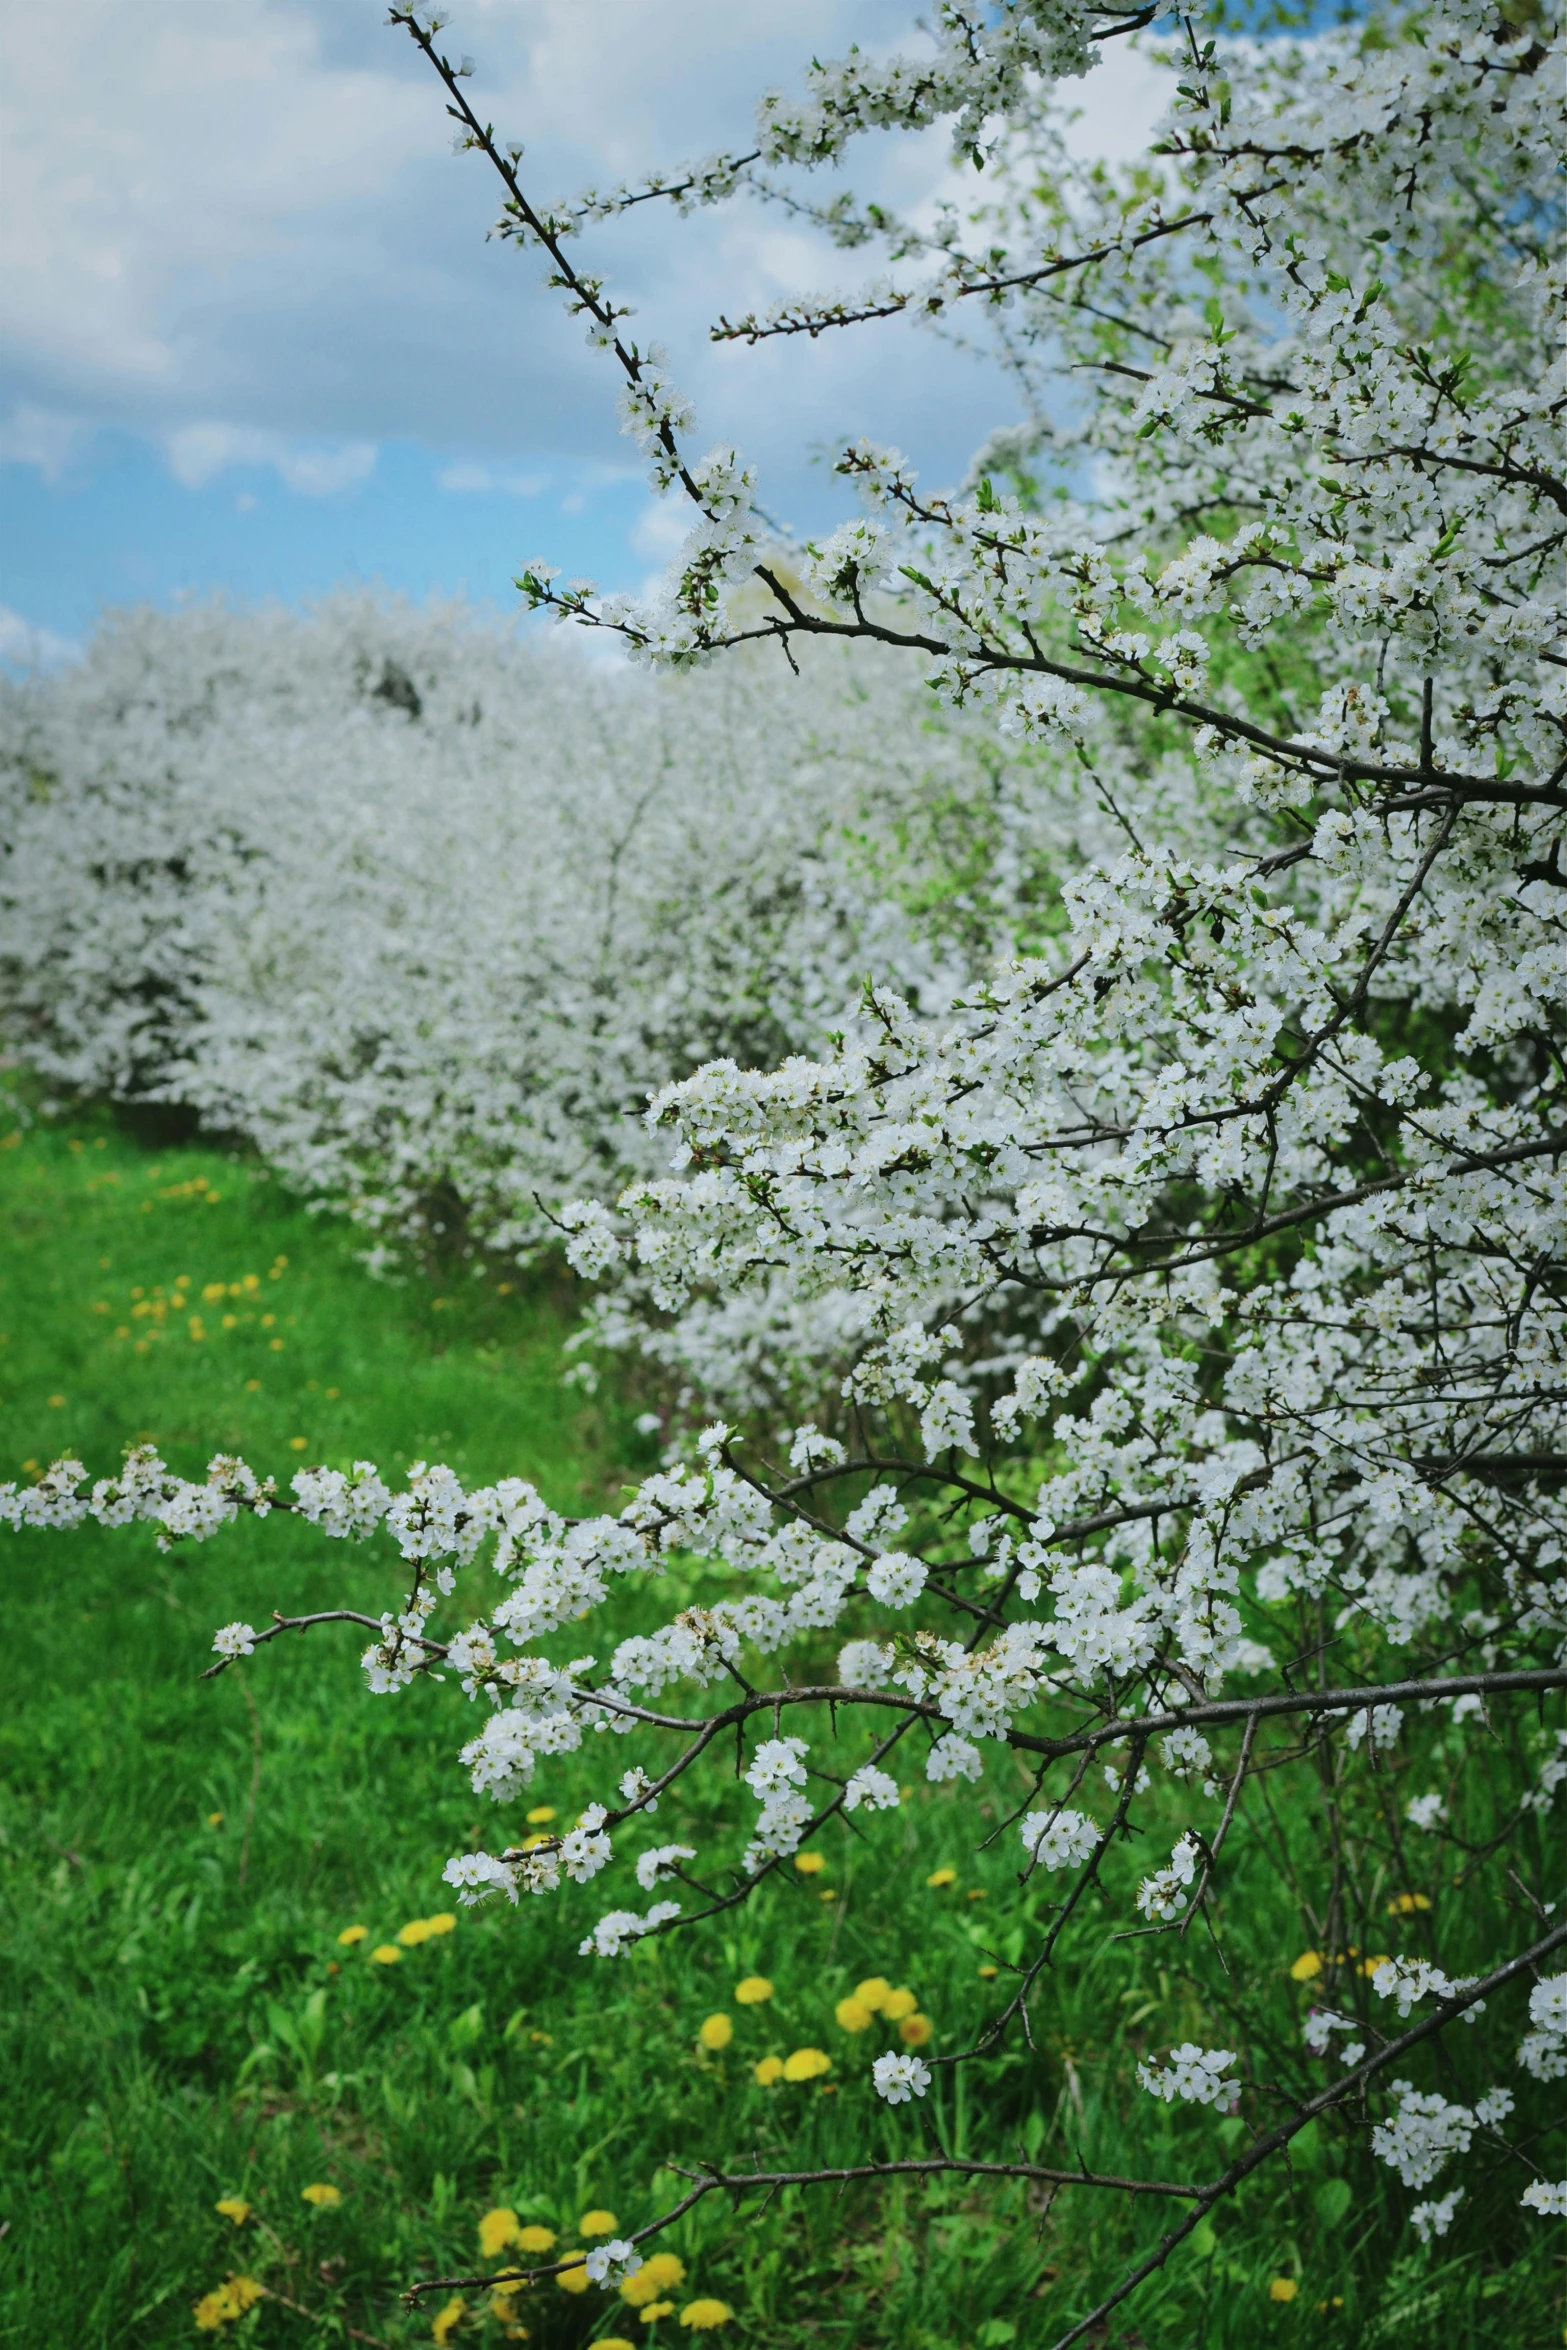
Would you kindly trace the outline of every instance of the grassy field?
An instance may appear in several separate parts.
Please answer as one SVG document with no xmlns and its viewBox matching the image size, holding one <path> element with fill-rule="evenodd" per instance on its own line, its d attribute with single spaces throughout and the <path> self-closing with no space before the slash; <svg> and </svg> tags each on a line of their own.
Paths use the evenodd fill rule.
<svg viewBox="0 0 1567 2350">
<path fill-rule="evenodd" d="M 838 2030 L 834 2004 L 867 1975 L 912 1987 L 939 2034 L 996 1996 L 982 1969 L 1022 1949 L 1032 1914 L 1003 1853 L 973 1858 L 958 1839 L 950 1791 L 921 1787 L 884 1835 L 828 1844 L 825 1872 L 769 1886 L 718 1933 L 647 1943 L 614 1967 L 576 1956 L 602 1888 L 524 1910 L 449 1914 L 440 1866 L 491 1828 L 454 1761 L 467 1716 L 450 1685 L 369 1700 L 350 1635 L 278 1643 L 214 1684 L 199 1681 L 216 1623 L 335 1603 L 380 1607 L 400 1593 L 388 1546 L 349 1552 L 278 1520 L 163 1558 L 149 1533 L 2 1536 L 0 2099 L 0 2341 L 34 2350 L 142 2350 L 199 2340 L 195 2308 L 235 2271 L 266 2290 L 221 2331 L 255 2346 L 528 2339 L 542 2350 L 691 2341 L 680 2312 L 711 2296 L 734 2312 L 716 2340 L 788 2350 L 1038 2350 L 1158 2232 L 1160 2213 L 1070 2193 L 1049 2210 L 1018 2190 L 939 2186 L 803 2196 L 739 2217 L 711 2197 L 669 2239 L 685 2270 L 662 2316 L 551 2286 L 500 2306 L 481 2289 L 410 2311 L 398 2295 L 410 2278 L 473 2269 L 482 2215 L 501 2206 L 574 2246 L 590 2210 L 638 2227 L 681 2191 L 669 2159 L 838 2160 L 919 2149 L 929 2127 L 956 2149 L 1003 2156 L 1017 2145 L 1108 2168 L 1131 2159 L 1120 2075 L 1165 1982 L 1145 1945 L 1091 1946 L 1049 1982 L 1030 2051 L 942 2080 L 926 2107 L 886 2111 L 868 2089 L 879 2036 Z M 16 1121 L 0 1152 L 4 1292 L 0 1308 L 0 1478 L 74 1450 L 100 1475 L 144 1435 L 187 1473 L 223 1448 L 283 1477 L 300 1461 L 443 1459 L 472 1479 L 520 1472 L 566 1509 L 606 1499 L 653 1458 L 630 1420 L 560 1384 L 568 1303 L 549 1288 L 462 1278 L 372 1284 L 340 1227 L 310 1216 L 254 1163 L 203 1145 L 153 1146 L 107 1120 Z M 1378 2167 L 1314 2130 L 1282 2171 L 1200 2233 L 1103 2340 L 1161 2350 L 1282 2343 L 1496 2346 L 1562 2340 L 1558 2247 L 1541 2226 L 1527 2255 L 1472 2239 L 1420 2252 Z M 1140 2103 L 1136 2161 L 1171 2177 L 1208 2175 L 1244 2125 Z M 1279 2033 L 1299 2035 L 1289 1950 L 1246 1946 L 1244 1877 L 1234 1907 L 1243 1960 L 1275 1982 Z M 810 2045 L 833 2059 L 825 2078 L 760 2086 L 754 2063 Z M 537 1796 L 567 1816 L 596 1785 L 591 1754 L 563 1762 Z M 726 2047 L 704 2047 L 699 2027 L 717 2013 L 733 2027 Z M 735 1984 L 765 1975 L 772 1998 L 738 2004 Z"/>
</svg>

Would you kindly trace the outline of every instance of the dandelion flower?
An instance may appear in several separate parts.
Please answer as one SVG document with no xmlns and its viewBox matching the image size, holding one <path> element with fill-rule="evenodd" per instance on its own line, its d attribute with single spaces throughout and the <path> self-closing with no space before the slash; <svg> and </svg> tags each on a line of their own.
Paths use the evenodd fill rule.
<svg viewBox="0 0 1567 2350">
<path fill-rule="evenodd" d="M 561 2269 L 554 2280 L 562 2290 L 574 2294 L 586 2293 L 590 2282 L 585 2262 L 585 2254 L 577 2247 L 565 2257 L 575 2264 Z"/>
<path fill-rule="evenodd" d="M 256 2279 L 242 2275 L 230 2277 L 224 2284 L 205 2296 L 195 2306 L 195 2320 L 198 2330 L 215 2331 L 224 2325 L 241 2317 L 265 2295 L 265 2289 Z"/>
<path fill-rule="evenodd" d="M 336 1937 L 338 1945 L 342 1947 L 352 1947 L 367 1939 L 369 1930 L 365 1925 L 356 1923 L 344 1928 Z"/>
<path fill-rule="evenodd" d="M 714 2297 L 702 2297 L 687 2305 L 680 2313 L 679 2322 L 681 2326 L 695 2332 L 716 2330 L 731 2321 L 733 2313 L 727 2304 Z"/>
<path fill-rule="evenodd" d="M 445 2350 L 452 2334 L 465 2314 L 466 2304 L 462 2298 L 456 2297 L 449 2301 L 432 2320 L 431 2333 L 440 2350 Z"/>
<path fill-rule="evenodd" d="M 526 1815 L 527 1824 L 531 1826 L 541 1826 L 553 1820 L 557 1815 L 556 1808 L 550 1805 L 538 1805 L 529 1810 Z"/>
<path fill-rule="evenodd" d="M 312 2182 L 302 2189 L 302 2199 L 316 2208 L 335 2208 L 342 2202 L 341 2192 L 337 2186 L 323 2182 Z"/>
<path fill-rule="evenodd" d="M 518 2241 L 518 2221 L 515 2211 L 506 2207 L 499 2207 L 484 2213 L 478 2224 L 478 2237 L 480 2257 L 492 2258 Z"/>
<path fill-rule="evenodd" d="M 954 1884 L 957 1879 L 957 1870 L 951 1867 L 941 1867 L 927 1876 L 926 1883 L 928 1888 L 941 1889 Z"/>
<path fill-rule="evenodd" d="M 1272 2279 L 1269 2286 L 1269 2299 L 1278 2303 L 1288 2303 L 1296 2298 L 1298 2290 L 1297 2281 L 1292 2278 L 1279 2276 Z"/>
<path fill-rule="evenodd" d="M 550 2251 L 557 2241 L 555 2231 L 535 2223 L 521 2227 L 514 2240 L 517 2249 L 530 2254 L 541 2254 Z"/>
<path fill-rule="evenodd" d="M 240 2196 L 220 2198 L 214 2207 L 218 2213 L 228 2219 L 237 2227 L 243 2225 L 250 2215 L 252 2207 L 248 2200 Z"/>
<path fill-rule="evenodd" d="M 610 2337 L 598 2337 L 592 2346 L 592 2350 L 634 2350 L 634 2345 L 624 2337 L 612 2336 Z"/>
<path fill-rule="evenodd" d="M 660 2298 L 669 2289 L 680 2285 L 685 2279 L 685 2264 L 678 2256 L 668 2252 L 656 2252 L 647 2258 L 639 2271 L 622 2279 L 619 2289 L 622 2298 L 629 2306 L 646 2311 L 649 2304 Z M 602 2350 L 602 2345 L 596 2345 L 594 2350 Z"/>
<path fill-rule="evenodd" d="M 801 1875 L 810 1876 L 820 1874 L 826 1867 L 826 1857 L 819 1852 L 808 1850 L 794 1855 L 794 1866 Z M 687 2323 L 687 2317 L 682 2315 L 681 2324 Z M 706 2306 L 699 2303 L 691 2306 L 696 2307 Z"/>
<path fill-rule="evenodd" d="M 911 1989 L 899 1988 L 888 1993 L 882 2002 L 881 2011 L 886 2021 L 896 2023 L 915 2012 L 918 2006 L 917 1997 Z"/>
<path fill-rule="evenodd" d="M 1314 1950 L 1307 1950 L 1294 1961 L 1289 1970 L 1291 1978 L 1299 1983 L 1312 1980 L 1322 1972 L 1323 1962 L 1321 1955 Z"/>
<path fill-rule="evenodd" d="M 892 1993 L 892 1987 L 886 1979 L 878 1976 L 864 1980 L 856 1986 L 853 1996 L 862 2006 L 870 2010 L 873 2014 L 881 2012 L 885 2002 Z"/>
<path fill-rule="evenodd" d="M 370 1954 L 373 1962 L 385 1966 L 400 1963 L 403 1955 L 402 1950 L 394 1944 L 384 1943 L 375 1947 Z"/>
<path fill-rule="evenodd" d="M 1418 1911 L 1429 1911 L 1432 1906 L 1430 1899 L 1425 1894 L 1405 1892 L 1398 1895 L 1387 1903 L 1388 1916 L 1408 1915 Z"/>
<path fill-rule="evenodd" d="M 902 2018 L 898 2024 L 898 2035 L 906 2046 L 917 2047 L 927 2044 L 933 2036 L 934 2027 L 929 2017 L 917 2011 Z"/>
<path fill-rule="evenodd" d="M 651 2324 L 673 2313 L 676 2304 L 671 2300 L 662 2300 L 646 2306 L 641 2313 L 641 2322 L 645 2325 Z"/>
<path fill-rule="evenodd" d="M 421 1918 L 408 1921 L 399 1929 L 396 1939 L 399 1944 L 406 1948 L 416 1947 L 423 1944 L 429 1937 L 429 1926 L 426 1920 Z"/>
<path fill-rule="evenodd" d="M 774 1996 L 774 1985 L 770 1980 L 759 1975 L 753 1975 L 745 1978 L 735 1986 L 733 1995 L 736 2003 L 743 2006 L 764 2003 Z"/>
<path fill-rule="evenodd" d="M 756 2063 L 753 2068 L 755 2080 L 763 2087 L 770 2087 L 783 2077 L 785 2069 L 783 2060 L 775 2055 L 768 2055 Z"/>
<path fill-rule="evenodd" d="M 993 1964 L 983 1964 L 977 1970 L 980 1978 L 984 1980 L 993 1980 L 999 1975 L 999 1968 Z"/>
<path fill-rule="evenodd" d="M 857 1998 L 851 1995 L 839 2001 L 834 2010 L 835 2020 L 841 2029 L 852 2034 L 866 2030 L 873 2021 L 872 2011 Z"/>
<path fill-rule="evenodd" d="M 225 1814 L 221 1811 L 215 1811 L 207 1815 L 207 1826 L 214 1828 L 221 1827 L 224 1823 Z"/>
<path fill-rule="evenodd" d="M 618 2222 L 616 2215 L 607 2209 L 595 2208 L 584 2214 L 579 2223 L 579 2232 L 585 2236 L 613 2236 L 617 2230 Z"/>
<path fill-rule="evenodd" d="M 788 2082 L 797 2083 L 819 2078 L 830 2070 L 832 2061 L 826 2053 L 813 2047 L 803 2047 L 791 2053 L 782 2065 L 782 2078 Z"/>
<path fill-rule="evenodd" d="M 425 1921 L 428 1936 L 435 1937 L 442 1936 L 455 1930 L 457 1919 L 455 1913 L 445 1912 L 433 1915 Z"/>
<path fill-rule="evenodd" d="M 698 2037 L 702 2046 L 710 2051 L 718 2051 L 728 2047 L 733 2038 L 733 2023 L 726 2013 L 718 2012 L 707 2017 L 699 2028 Z"/>
</svg>

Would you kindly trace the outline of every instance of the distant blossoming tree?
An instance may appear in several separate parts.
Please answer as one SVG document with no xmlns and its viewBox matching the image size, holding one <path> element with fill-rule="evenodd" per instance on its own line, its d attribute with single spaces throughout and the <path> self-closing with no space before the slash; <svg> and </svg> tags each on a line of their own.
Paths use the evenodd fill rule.
<svg viewBox="0 0 1567 2350">
<path fill-rule="evenodd" d="M 1245 2119 L 1196 2181 L 896 2149 L 845 2172 L 699 2171 L 686 2198 L 890 2171 L 972 2171 L 1165 2198 L 1171 2225 L 1058 2340 L 1077 2342 L 1312 2120 L 1334 2117 L 1399 2177 L 1426 2239 L 1469 2212 L 1561 2211 L 1550 2084 L 1567 2075 L 1567 1983 L 1554 1810 L 1567 1751 L 1540 1711 L 1564 1687 L 1564 1261 L 1564 727 L 1560 38 L 1548 8 L 1461 1 L 1291 43 L 1167 28 L 1172 109 L 1155 155 L 1124 174 L 1070 164 L 1053 93 L 1154 10 L 1008 0 L 983 10 L 943 4 L 917 54 L 813 66 L 804 100 L 764 99 L 753 149 L 574 205 L 536 206 L 420 11 L 393 11 L 444 81 L 461 135 L 505 180 L 502 232 L 533 246 L 622 379 L 626 426 L 694 523 L 659 595 L 629 604 L 528 571 L 528 596 L 666 666 L 700 663 L 743 641 L 868 640 L 917 652 L 939 692 L 1048 747 L 1062 782 L 1109 810 L 1122 846 L 1065 885 L 1059 938 L 933 1022 L 881 987 L 840 1050 L 764 1073 L 718 1062 L 656 1098 L 674 1170 L 573 1218 L 577 1265 L 665 1313 L 744 1317 L 830 1300 L 853 1344 L 843 1392 L 780 1442 L 715 1424 L 613 1517 L 568 1523 L 517 1481 L 473 1493 L 423 1467 L 395 1497 L 372 1470 L 302 1473 L 287 1504 L 231 1460 L 187 1486 L 147 1454 L 92 1491 L 69 1462 L 7 1504 L 19 1523 L 154 1518 L 173 1541 L 257 1508 L 292 1507 L 332 1537 L 388 1531 L 411 1568 L 404 1606 L 370 1623 L 369 1683 L 387 1692 L 440 1665 L 487 1706 L 462 1760 L 502 1805 L 587 1732 L 627 1733 L 639 1758 L 564 1837 L 457 1857 L 446 1873 L 463 1898 L 534 1895 L 626 1865 L 650 1807 L 744 1741 L 750 1817 L 730 1844 L 637 1870 L 652 1905 L 611 1909 L 584 1945 L 606 1956 L 737 1906 L 844 1812 L 873 1840 L 903 1771 L 954 1784 L 1016 1859 L 1026 1937 L 1005 1997 L 959 2044 L 877 2063 L 874 2090 L 913 2112 L 941 2068 L 984 2066 L 1029 2031 L 1030 2005 L 1106 1904 L 1181 1987 L 1133 2096 Z M 984 173 L 974 205 L 921 229 L 837 192 L 815 210 L 845 248 L 882 241 L 895 274 L 852 296 L 719 323 L 721 338 L 808 336 L 891 315 L 993 321 L 1025 420 L 992 439 L 960 494 L 929 493 L 896 454 L 860 441 L 837 460 L 862 509 L 784 569 L 738 452 L 691 453 L 687 404 L 574 251 L 583 228 L 639 202 L 800 197 L 794 167 L 834 165 L 861 132 L 940 122 Z M 1312 2012 L 1281 2039 L 1277 1985 L 1224 1974 L 1223 1945 L 1241 1885 L 1290 1938 L 1306 1925 Z M 483 1547 L 502 1587 L 487 1621 L 439 1629 L 440 1598 Z M 714 1597 L 659 1620 L 659 1574 L 694 1556 Z M 221 1631 L 217 1671 L 290 1626 Z M 1464 1896 L 1437 1906 L 1384 1896 L 1421 1878 Z M 566 1657 L 600 1614 L 611 1653 Z"/>
</svg>

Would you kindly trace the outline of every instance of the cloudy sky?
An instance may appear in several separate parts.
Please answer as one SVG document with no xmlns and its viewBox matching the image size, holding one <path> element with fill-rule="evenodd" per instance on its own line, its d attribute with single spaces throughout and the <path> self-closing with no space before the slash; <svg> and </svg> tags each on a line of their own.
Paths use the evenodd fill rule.
<svg viewBox="0 0 1567 2350">
<path fill-rule="evenodd" d="M 484 238 L 498 199 L 482 158 L 455 155 L 438 85 L 375 0 L 0 0 L 4 209 L 0 246 L 0 655 L 55 654 L 81 639 L 102 606 L 207 591 L 298 601 L 347 579 L 512 603 L 511 575 L 535 554 L 614 585 L 633 585 L 662 559 L 672 534 L 617 431 L 614 377 L 540 285 L 538 259 Z M 898 443 L 935 479 L 950 479 L 1007 405 L 1005 390 L 973 362 L 897 322 L 811 343 L 716 349 L 704 337 L 711 318 L 805 288 L 857 285 L 866 257 L 836 252 L 745 202 L 689 223 L 646 213 L 592 230 L 578 248 L 638 310 L 637 332 L 660 339 L 698 410 L 698 446 L 733 438 L 761 465 L 766 503 L 798 527 L 815 527 L 842 504 L 819 453 L 860 431 Z M 809 57 L 895 40 L 914 12 L 887 0 L 600 0 L 461 0 L 442 45 L 473 54 L 478 111 L 525 145 L 524 182 L 543 199 L 744 141 L 759 90 L 797 84 Z M 1119 44 L 1081 88 L 1081 144 L 1118 157 L 1143 149 L 1162 83 Z M 940 135 L 856 151 L 853 183 L 912 209 L 953 183 Z"/>
</svg>

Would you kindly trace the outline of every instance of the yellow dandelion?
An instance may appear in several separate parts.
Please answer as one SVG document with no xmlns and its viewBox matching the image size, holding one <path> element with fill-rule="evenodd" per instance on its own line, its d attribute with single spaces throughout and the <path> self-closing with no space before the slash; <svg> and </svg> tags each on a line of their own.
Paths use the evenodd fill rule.
<svg viewBox="0 0 1567 2350">
<path fill-rule="evenodd" d="M 215 1828 L 223 1826 L 225 1815 L 221 1810 L 213 1812 L 208 1815 L 206 1824 L 210 1827 Z"/>
<path fill-rule="evenodd" d="M 555 2231 L 536 2223 L 524 2226 L 517 2233 L 515 2240 L 517 2248 L 528 2254 L 541 2254 L 550 2251 L 557 2241 Z"/>
<path fill-rule="evenodd" d="M 942 1867 L 929 1874 L 926 1880 L 927 1888 L 940 1889 L 953 1885 L 957 1880 L 957 1870 L 951 1867 Z"/>
<path fill-rule="evenodd" d="M 634 2350 L 634 2345 L 624 2337 L 613 2336 L 609 2337 L 597 2337 L 591 2350 Z"/>
<path fill-rule="evenodd" d="M 399 1929 L 396 1939 L 399 1944 L 406 1948 L 416 1947 L 423 1944 L 429 1937 L 430 1930 L 427 1920 L 419 1918 L 408 1921 Z"/>
<path fill-rule="evenodd" d="M 1289 1968 L 1290 1977 L 1297 1982 L 1311 1981 L 1322 1972 L 1324 1962 L 1320 1953 L 1314 1950 L 1308 1950 L 1300 1955 Z"/>
<path fill-rule="evenodd" d="M 585 2263 L 585 2256 L 578 2247 L 564 2257 L 574 2264 L 562 2268 L 554 2280 L 561 2289 L 573 2294 L 581 2294 L 587 2291 L 590 2282 Z"/>
<path fill-rule="evenodd" d="M 296 1436 L 289 1439 L 289 1448 L 300 1452 L 307 1449 L 308 1439 L 302 1436 Z"/>
<path fill-rule="evenodd" d="M 918 2006 L 917 1997 L 911 1989 L 900 1988 L 889 1992 L 882 2002 L 881 2012 L 886 2022 L 897 2023 L 915 2012 Z"/>
<path fill-rule="evenodd" d="M 221 2198 L 215 2205 L 216 2212 L 229 2220 L 237 2227 L 243 2225 L 250 2215 L 253 2206 L 243 2196 Z"/>
<path fill-rule="evenodd" d="M 352 1947 L 367 1939 L 369 1930 L 365 1925 L 357 1923 L 344 1928 L 336 1938 L 340 1947 Z"/>
<path fill-rule="evenodd" d="M 1356 1971 L 1368 1979 L 1381 1967 L 1390 1963 L 1388 1954 L 1376 1954 L 1364 1958 L 1360 1961 Z"/>
<path fill-rule="evenodd" d="M 885 2001 L 892 1995 L 892 1987 L 886 1979 L 878 1976 L 864 1980 L 856 1986 L 853 1996 L 859 2004 L 868 2009 L 874 2014 L 882 2011 Z"/>
<path fill-rule="evenodd" d="M 649 2325 L 673 2313 L 676 2304 L 671 2300 L 660 2300 L 645 2307 L 641 2312 L 641 2324 Z"/>
<path fill-rule="evenodd" d="M 1270 2300 L 1279 2303 L 1288 2303 L 1296 2298 L 1298 2290 L 1297 2281 L 1292 2278 L 1279 2276 L 1272 2279 L 1268 2288 Z"/>
<path fill-rule="evenodd" d="M 424 1921 L 428 1936 L 434 1938 L 453 1932 L 458 1921 L 455 1913 L 437 1913 Z"/>
<path fill-rule="evenodd" d="M 661 2297 L 667 2290 L 683 2283 L 686 2274 L 685 2265 L 678 2256 L 668 2252 L 654 2252 L 636 2273 L 622 2279 L 619 2289 L 622 2298 L 629 2306 L 645 2311 L 648 2305 Z"/>
<path fill-rule="evenodd" d="M 782 2076 L 787 2082 L 798 2083 L 818 2078 L 830 2070 L 832 2060 L 826 2053 L 813 2047 L 804 2047 L 792 2052 L 782 2065 Z"/>
<path fill-rule="evenodd" d="M 597 2207 L 584 2214 L 579 2222 L 579 2232 L 587 2237 L 614 2236 L 619 2225 L 617 2217 L 612 2211 Z"/>
<path fill-rule="evenodd" d="M 752 1975 L 745 1978 L 735 1986 L 733 1996 L 737 2004 L 744 2006 L 770 2001 L 774 1994 L 774 1985 L 770 1980 L 759 1975 Z"/>
<path fill-rule="evenodd" d="M 370 1954 L 372 1962 L 385 1966 L 395 1965 L 401 1961 L 403 1953 L 395 1944 L 384 1943 L 375 1947 Z"/>
<path fill-rule="evenodd" d="M 492 2258 L 518 2241 L 518 2221 L 515 2211 L 506 2207 L 498 2207 L 485 2213 L 478 2223 L 478 2237 L 480 2257 Z"/>
<path fill-rule="evenodd" d="M 681 2327 L 696 2332 L 716 2330 L 731 2321 L 733 2313 L 729 2306 L 715 2297 L 701 2297 L 685 2307 L 680 2313 L 679 2322 Z"/>
<path fill-rule="evenodd" d="M 758 2061 L 753 2068 L 754 2077 L 760 2086 L 769 2087 L 777 2083 L 783 2076 L 785 2068 L 783 2060 L 775 2055 L 769 2055 Z"/>
<path fill-rule="evenodd" d="M 555 1806 L 547 1805 L 536 1806 L 527 1812 L 526 1817 L 527 1824 L 531 1826 L 540 1826 L 554 1820 L 557 1815 Z"/>
<path fill-rule="evenodd" d="M 925 2046 L 933 2037 L 934 2027 L 929 2017 L 917 2011 L 902 2018 L 898 2024 L 898 2036 L 909 2047 Z"/>
<path fill-rule="evenodd" d="M 826 1857 L 817 1851 L 805 1851 L 794 1855 L 794 1867 L 802 1875 L 809 1876 L 819 1874 L 826 1868 Z M 686 2323 L 684 2316 L 681 2322 Z"/>
<path fill-rule="evenodd" d="M 712 2051 L 719 2051 L 729 2046 L 733 2038 L 733 2024 L 727 2014 L 721 2012 L 709 2015 L 699 2027 L 698 2038 L 703 2047 Z"/>
<path fill-rule="evenodd" d="M 341 2204 L 342 2198 L 340 2189 L 331 2183 L 314 2182 L 305 2186 L 302 2191 L 302 2199 L 316 2208 L 333 2208 Z"/>
<path fill-rule="evenodd" d="M 993 1964 L 983 1964 L 977 1970 L 980 1979 L 987 1980 L 995 1979 L 999 1973 L 999 1968 Z"/>
<path fill-rule="evenodd" d="M 982 1900 L 988 1897 L 987 1889 L 981 1888 L 971 1888 L 968 1892 L 966 1898 L 971 1902 Z"/>
<path fill-rule="evenodd" d="M 203 2296 L 194 2306 L 193 2313 L 196 2329 L 203 2331 L 216 2331 L 227 2322 L 234 2313 L 225 2291 L 220 2288 Z"/>
<path fill-rule="evenodd" d="M 1432 1905 L 1430 1899 L 1423 1894 L 1406 1892 L 1398 1895 L 1387 1903 L 1387 1915 L 1407 1915 L 1421 1911 L 1429 1911 Z"/>
<path fill-rule="evenodd" d="M 852 2034 L 864 2031 L 873 2021 L 872 2011 L 854 1996 L 848 1996 L 838 2002 L 834 2009 L 835 2020 L 841 2029 Z"/>
<path fill-rule="evenodd" d="M 432 2320 L 431 2331 L 433 2339 L 444 2350 L 465 2313 L 466 2305 L 462 2298 L 456 2297 L 449 2301 Z"/>
</svg>

